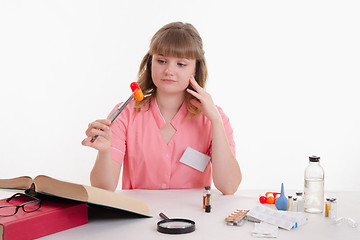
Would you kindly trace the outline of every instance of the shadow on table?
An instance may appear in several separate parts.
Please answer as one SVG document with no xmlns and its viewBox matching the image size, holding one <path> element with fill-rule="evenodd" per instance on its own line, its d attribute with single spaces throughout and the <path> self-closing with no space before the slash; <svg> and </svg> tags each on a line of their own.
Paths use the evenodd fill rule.
<svg viewBox="0 0 360 240">
<path fill-rule="evenodd" d="M 110 208 L 110 207 L 101 206 L 93 205 L 88 205 L 88 216 L 89 222 L 92 221 L 101 220 L 122 219 L 130 219 L 143 218 L 147 218 L 147 217 L 131 212 L 123 210 Z"/>
</svg>

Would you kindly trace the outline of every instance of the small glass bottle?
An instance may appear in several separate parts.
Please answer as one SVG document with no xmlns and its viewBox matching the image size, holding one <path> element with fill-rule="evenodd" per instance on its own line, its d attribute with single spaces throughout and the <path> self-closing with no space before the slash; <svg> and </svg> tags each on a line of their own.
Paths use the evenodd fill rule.
<svg viewBox="0 0 360 240">
<path fill-rule="evenodd" d="M 287 211 L 292 211 L 293 201 L 293 199 L 291 195 L 288 196 L 287 207 Z"/>
<path fill-rule="evenodd" d="M 330 207 L 329 214 L 329 218 L 333 219 L 336 218 L 337 212 L 337 205 L 336 198 L 331 198 L 330 201 Z"/>
<path fill-rule="evenodd" d="M 211 194 L 210 189 L 212 188 L 210 186 L 206 186 L 204 187 L 203 200 L 203 209 L 205 209 L 205 202 L 206 196 L 207 194 Z"/>
<path fill-rule="evenodd" d="M 292 210 L 293 212 L 297 212 L 298 210 L 298 204 L 296 196 L 295 198 L 294 196 L 292 206 Z"/>
<path fill-rule="evenodd" d="M 211 210 L 211 195 L 209 192 L 207 195 L 206 193 L 205 202 L 205 212 L 209 213 Z"/>
<path fill-rule="evenodd" d="M 304 179 L 304 210 L 309 213 L 319 213 L 323 212 L 324 202 L 324 171 L 320 163 L 320 157 L 315 156 L 311 156 L 309 159 L 309 164 L 305 170 Z"/>
<path fill-rule="evenodd" d="M 304 208 L 303 193 L 301 192 L 296 192 L 297 200 L 297 212 L 304 212 Z"/>
<path fill-rule="evenodd" d="M 326 198 L 325 207 L 325 217 L 329 217 L 329 213 L 331 208 L 330 199 L 331 198 Z"/>
</svg>

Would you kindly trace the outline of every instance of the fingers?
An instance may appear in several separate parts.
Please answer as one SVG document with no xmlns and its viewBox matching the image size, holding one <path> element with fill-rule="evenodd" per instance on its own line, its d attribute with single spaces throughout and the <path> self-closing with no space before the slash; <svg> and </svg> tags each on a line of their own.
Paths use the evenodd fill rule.
<svg viewBox="0 0 360 240">
<path fill-rule="evenodd" d="M 192 77 L 191 75 L 190 80 L 190 84 L 195 90 L 197 92 L 201 94 L 203 91 L 204 93 L 204 90 L 196 81 L 193 75 Z"/>
<path fill-rule="evenodd" d="M 84 146 L 87 146 L 91 147 L 100 151 L 109 151 L 111 148 L 111 142 L 112 134 L 111 130 L 109 126 L 111 125 L 111 121 L 107 119 L 101 119 L 93 122 L 89 124 L 87 129 L 85 133 L 86 133 L 87 137 L 80 143 Z M 96 137 L 97 135 L 96 140 L 95 139 L 95 135 Z"/>
<path fill-rule="evenodd" d="M 88 128 L 85 133 L 86 133 L 87 137 L 80 143 L 84 146 L 86 146 L 94 148 L 100 151 L 109 151 L 111 147 L 111 142 L 112 134 L 111 130 L 109 126 L 112 123 L 108 120 L 106 119 L 102 119 L 100 120 L 96 120 L 96 121 L 89 124 Z M 97 135 L 96 140 L 95 139 L 95 135 L 96 137 Z"/>
<path fill-rule="evenodd" d="M 110 120 L 106 119 L 101 119 L 97 120 L 89 124 L 90 127 L 90 125 L 95 126 L 110 126 L 111 122 Z"/>
<path fill-rule="evenodd" d="M 194 91 L 190 89 L 187 89 L 188 94 L 189 93 L 201 101 L 202 97 L 202 95 L 201 95 L 197 92 Z"/>
<path fill-rule="evenodd" d="M 211 96 L 198 84 L 193 76 L 191 76 L 190 79 L 190 83 L 194 90 L 188 89 L 187 88 L 187 92 L 194 96 L 196 98 L 202 103 L 205 101 L 208 101 L 205 99 L 207 99 Z"/>
<path fill-rule="evenodd" d="M 219 114 L 210 94 L 203 89 L 196 81 L 194 77 L 190 77 L 190 83 L 194 90 L 188 89 L 186 91 L 197 99 L 194 99 L 190 100 L 191 104 L 192 104 L 200 110 L 207 118 L 211 120 L 215 120 L 219 118 Z"/>
<path fill-rule="evenodd" d="M 194 99 L 191 99 L 190 101 L 192 105 L 193 105 L 197 108 L 201 110 L 202 108 L 202 106 L 200 102 Z"/>
<path fill-rule="evenodd" d="M 88 137 L 93 137 L 98 135 L 103 136 L 105 137 L 110 128 L 109 129 L 109 125 L 112 123 L 108 120 L 106 119 L 102 119 L 100 120 L 96 120 L 96 121 L 89 124 L 87 129 L 86 132 L 85 132 Z"/>
<path fill-rule="evenodd" d="M 83 146 L 90 146 L 91 147 L 93 143 L 91 142 L 92 138 L 90 137 L 85 138 L 81 143 Z"/>
<path fill-rule="evenodd" d="M 110 140 L 111 138 L 111 131 L 109 126 L 111 123 L 112 122 L 107 119 L 99 119 L 101 120 L 97 120 L 89 124 L 87 129 L 85 133 L 88 137 L 86 138 L 82 141 L 82 145 L 89 146 L 93 147 L 94 138 L 102 137 L 106 139 L 106 140 Z"/>
</svg>

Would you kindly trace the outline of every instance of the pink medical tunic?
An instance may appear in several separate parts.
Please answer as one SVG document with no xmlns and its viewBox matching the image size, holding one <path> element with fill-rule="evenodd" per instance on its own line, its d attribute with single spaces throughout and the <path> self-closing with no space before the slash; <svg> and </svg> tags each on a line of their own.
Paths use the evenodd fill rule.
<svg viewBox="0 0 360 240">
<path fill-rule="evenodd" d="M 202 172 L 179 161 L 188 146 L 206 155 L 211 156 L 212 133 L 211 128 L 211 123 L 203 114 L 191 118 L 187 117 L 188 112 L 185 101 L 171 122 L 176 131 L 168 144 L 163 140 L 160 130 L 164 125 L 165 121 L 154 98 L 150 103 L 150 106 L 144 106 L 140 112 L 136 112 L 134 105 L 134 101 L 130 102 L 120 115 L 116 119 L 111 126 L 112 133 L 111 154 L 112 159 L 123 165 L 122 189 L 178 189 L 201 188 L 211 184 L 211 160 Z M 220 107 L 217 107 L 222 118 L 229 143 L 232 150 L 235 156 L 235 144 L 233 138 L 233 132 L 229 120 Z M 120 104 L 118 104 L 112 112 L 116 110 Z"/>
</svg>

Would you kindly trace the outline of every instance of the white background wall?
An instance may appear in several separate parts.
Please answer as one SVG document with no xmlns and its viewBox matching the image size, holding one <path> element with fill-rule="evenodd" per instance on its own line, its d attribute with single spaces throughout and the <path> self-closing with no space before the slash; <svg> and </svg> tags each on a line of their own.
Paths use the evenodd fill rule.
<svg viewBox="0 0 360 240">
<path fill-rule="evenodd" d="M 7 178 L 26 175 L 46 174 L 58 178 L 89 185 L 89 174 L 96 157 L 96 150 L 80 146 L 87 124 L 93 120 L 106 117 L 115 104 L 126 99 L 129 94 L 129 83 L 135 81 L 139 64 L 147 50 L 152 35 L 165 24 L 174 21 L 190 22 L 198 29 L 203 39 L 210 75 L 207 87 L 216 103 L 221 106 L 231 119 L 236 143 L 237 158 L 242 168 L 243 176 L 242 189 L 259 189 L 278 190 L 282 181 L 287 188 L 301 190 L 303 186 L 303 172 L 308 162 L 308 155 L 319 155 L 326 174 L 325 190 L 360 190 L 359 166 L 360 146 L 359 82 L 360 78 L 360 5 L 358 1 L 219 1 L 196 1 L 192 0 L 172 1 L 153 0 L 149 1 L 132 0 L 126 1 L 8 1 L 0 0 L 0 128 L 0 178 Z"/>
</svg>

